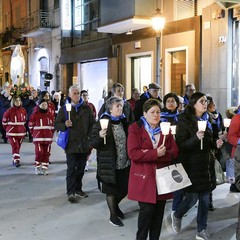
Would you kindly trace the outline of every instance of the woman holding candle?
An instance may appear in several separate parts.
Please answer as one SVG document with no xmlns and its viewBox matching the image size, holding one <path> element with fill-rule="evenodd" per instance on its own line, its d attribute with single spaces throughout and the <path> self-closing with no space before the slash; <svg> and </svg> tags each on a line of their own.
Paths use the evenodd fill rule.
<svg viewBox="0 0 240 240">
<path fill-rule="evenodd" d="M 54 120 L 52 115 L 48 110 L 48 103 L 45 99 L 41 99 L 39 102 L 38 109 L 31 116 L 29 120 L 29 128 L 31 133 L 33 137 L 33 142 L 35 146 L 35 173 L 38 175 L 48 175 L 48 169 L 49 161 L 51 146 L 54 130 Z"/>
<path fill-rule="evenodd" d="M 120 227 L 124 225 L 120 219 L 125 217 L 119 207 L 120 202 L 127 194 L 128 179 L 130 162 L 127 153 L 127 133 L 128 123 L 123 111 L 123 106 L 124 102 L 121 98 L 113 96 L 108 99 L 106 103 L 106 111 L 101 116 L 99 121 L 94 125 L 92 132 L 91 140 L 93 148 L 97 149 L 97 176 L 102 185 L 102 192 L 106 195 L 106 199 L 110 213 L 110 223 Z M 104 128 L 101 128 L 100 122 L 103 118 L 109 120 L 107 127 L 101 126 Z"/>
<path fill-rule="evenodd" d="M 20 167 L 20 151 L 21 145 L 26 134 L 25 124 L 27 119 L 27 114 L 25 110 L 22 106 L 22 102 L 20 96 L 14 96 L 11 101 L 11 108 L 10 108 L 5 112 L 3 116 L 2 125 L 6 132 L 6 137 L 7 137 L 12 148 L 12 153 L 13 163 L 16 167 Z"/>
<path fill-rule="evenodd" d="M 164 130 L 160 128 L 160 123 L 161 103 L 156 99 L 148 99 L 143 106 L 143 115 L 141 119 L 134 123 L 129 128 L 128 145 L 128 153 L 131 160 L 131 164 L 129 182 L 128 198 L 132 200 L 138 201 L 140 208 L 138 219 L 138 229 L 136 235 L 136 240 L 146 240 L 149 234 L 149 239 L 159 239 L 161 231 L 162 224 L 166 200 L 172 198 L 172 194 L 157 195 L 156 186 L 156 168 L 161 168 L 170 165 L 176 158 L 178 153 L 178 149 L 173 137 L 171 134 L 163 135 Z M 163 144 L 164 139 L 165 139 L 165 143 Z"/>
<path fill-rule="evenodd" d="M 209 172 L 210 154 L 211 149 L 221 147 L 224 142 L 220 139 L 214 141 L 213 138 L 212 127 L 207 114 L 207 105 L 208 101 L 206 95 L 200 92 L 195 92 L 190 98 L 189 102 L 183 114 L 179 115 L 177 128 L 176 131 L 176 141 L 179 148 L 179 160 L 183 165 L 193 185 L 185 189 L 185 197 L 175 212 L 171 213 L 173 230 L 178 234 L 181 230 L 181 220 L 185 213 L 199 201 L 197 217 L 197 230 L 196 239 L 202 239 L 207 240 L 211 238 L 207 232 L 207 224 L 209 200 L 209 193 L 211 190 L 211 185 Z M 206 131 L 198 131 L 198 121 L 206 121 Z M 203 148 L 201 151 L 201 139 L 203 142 Z"/>
</svg>

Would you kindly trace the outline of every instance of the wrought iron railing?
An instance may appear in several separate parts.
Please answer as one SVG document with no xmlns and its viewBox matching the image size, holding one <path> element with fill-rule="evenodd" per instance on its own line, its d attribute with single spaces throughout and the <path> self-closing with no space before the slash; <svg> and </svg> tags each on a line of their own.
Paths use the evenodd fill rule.
<svg viewBox="0 0 240 240">
<path fill-rule="evenodd" d="M 53 24 L 53 12 L 51 11 L 40 10 L 30 14 L 28 17 L 22 19 L 21 27 L 23 31 L 23 33 L 25 33 L 41 28 L 52 28 Z"/>
</svg>

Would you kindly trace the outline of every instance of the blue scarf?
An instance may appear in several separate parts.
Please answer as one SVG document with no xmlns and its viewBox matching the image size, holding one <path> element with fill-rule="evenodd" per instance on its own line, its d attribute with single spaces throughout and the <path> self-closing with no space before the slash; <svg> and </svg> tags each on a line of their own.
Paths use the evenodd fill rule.
<svg viewBox="0 0 240 240">
<path fill-rule="evenodd" d="M 210 122 L 209 121 L 209 116 L 207 112 L 206 112 L 202 115 L 203 116 L 199 118 L 198 116 L 197 118 L 198 120 L 203 121 L 207 121 L 207 126 L 210 130 L 212 133 L 213 129 L 212 131 L 212 126 Z"/>
<path fill-rule="evenodd" d="M 233 113 L 240 114 L 240 109 L 238 109 L 234 111 L 235 112 Z"/>
<path fill-rule="evenodd" d="M 161 128 L 159 127 L 158 127 L 154 129 L 153 129 L 147 121 L 145 117 L 143 116 L 142 115 L 141 119 L 143 123 L 146 130 L 147 131 L 151 134 L 151 137 L 155 144 L 156 142 L 156 140 L 154 136 L 155 135 L 161 132 Z"/>
<path fill-rule="evenodd" d="M 105 112 L 100 116 L 100 120 L 103 116 L 107 116 L 113 121 L 118 121 L 125 118 L 127 117 L 123 114 L 118 117 L 115 117 L 108 113 L 109 112 Z"/>
<path fill-rule="evenodd" d="M 72 107 L 75 107 L 76 112 L 78 112 L 78 110 L 83 103 L 84 102 L 82 98 L 81 97 L 79 101 L 76 105 L 74 104 L 73 106 L 73 103 L 71 103 L 71 98 L 68 97 L 65 104 L 70 103 L 72 104 Z"/>
<path fill-rule="evenodd" d="M 169 122 L 168 118 L 172 118 L 175 123 L 179 122 L 178 121 L 178 118 L 179 112 L 177 111 L 172 112 L 168 111 L 161 111 L 161 122 Z"/>
</svg>

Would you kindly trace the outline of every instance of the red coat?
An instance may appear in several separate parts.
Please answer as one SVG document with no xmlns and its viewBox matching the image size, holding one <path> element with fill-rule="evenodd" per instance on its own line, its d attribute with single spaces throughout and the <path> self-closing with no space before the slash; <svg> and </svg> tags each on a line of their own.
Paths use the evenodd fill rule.
<svg viewBox="0 0 240 240">
<path fill-rule="evenodd" d="M 21 106 L 19 107 L 14 106 L 10 108 L 4 113 L 2 123 L 3 127 L 6 131 L 6 136 L 9 137 L 20 138 L 24 138 L 26 134 L 26 130 L 24 124 L 25 126 L 27 115 L 26 110 L 22 107 Z"/>
<path fill-rule="evenodd" d="M 231 123 L 230 124 L 228 133 L 227 138 L 229 142 L 233 147 L 232 146 L 231 158 L 234 158 L 234 154 L 240 138 L 240 114 L 237 114 L 231 119 Z"/>
<path fill-rule="evenodd" d="M 43 143 L 47 144 L 52 143 L 52 141 L 54 130 L 54 121 L 52 115 L 51 116 L 50 112 L 44 113 L 37 111 L 30 116 L 29 123 L 29 128 L 31 133 L 33 137 L 33 142 L 36 143 Z"/>
<path fill-rule="evenodd" d="M 130 200 L 134 200 L 142 202 L 154 203 L 158 200 L 163 200 L 172 198 L 172 194 L 157 195 L 156 178 L 156 168 L 161 168 L 170 165 L 175 158 L 176 160 L 178 153 L 178 149 L 174 139 L 170 133 L 166 138 L 165 145 L 166 149 L 166 153 L 164 156 L 160 157 L 157 156 L 157 149 L 153 149 L 152 142 L 147 131 L 145 130 L 144 125 L 140 126 L 137 124 L 140 122 L 135 122 L 129 127 L 128 132 L 128 154 L 131 161 L 131 166 L 130 171 L 128 193 L 128 197 Z M 162 144 L 163 140 L 163 136 L 161 133 L 160 140 L 158 146 Z"/>
</svg>

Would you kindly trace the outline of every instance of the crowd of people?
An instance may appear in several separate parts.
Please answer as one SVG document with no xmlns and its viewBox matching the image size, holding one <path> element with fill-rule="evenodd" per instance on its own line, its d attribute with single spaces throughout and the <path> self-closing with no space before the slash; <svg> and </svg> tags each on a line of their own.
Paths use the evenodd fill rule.
<svg viewBox="0 0 240 240">
<path fill-rule="evenodd" d="M 124 227 L 123 220 L 125 216 L 120 207 L 121 200 L 127 196 L 131 200 L 137 201 L 139 205 L 139 211 L 136 236 L 136 240 L 156 240 L 160 238 L 165 206 L 168 199 L 172 199 L 172 228 L 175 233 L 181 232 L 181 223 L 183 217 L 198 201 L 196 239 L 210 240 L 207 228 L 208 211 L 214 211 L 213 196 L 212 192 L 216 187 L 216 179 L 214 167 L 214 160 L 225 156 L 221 149 L 226 143 L 232 146 L 229 158 L 236 159 L 235 164 L 236 177 L 235 182 L 231 182 L 230 191 L 239 192 L 240 172 L 240 132 L 239 115 L 240 111 L 236 107 L 228 132 L 224 128 L 222 115 L 217 111 L 216 103 L 212 97 L 196 90 L 194 84 L 188 84 L 185 88 L 185 96 L 179 96 L 172 92 L 166 94 L 163 99 L 159 96 L 160 88 L 157 83 L 150 83 L 142 94 L 139 89 L 133 87 L 131 97 L 128 101 L 124 96 L 125 89 L 121 83 L 114 83 L 110 93 L 98 112 L 93 104 L 89 100 L 88 90 L 80 90 L 79 85 L 71 85 L 66 98 L 61 91 L 53 92 L 31 90 L 28 96 L 11 95 L 11 90 L 9 86 L 4 86 L 0 96 L 0 125 L 3 142 L 11 144 L 12 150 L 12 163 L 17 168 L 21 167 L 20 149 L 24 138 L 28 136 L 29 142 L 33 142 L 35 149 L 35 174 L 47 176 L 54 132 L 63 132 L 68 131 L 67 145 L 65 149 L 67 163 L 66 182 L 66 190 L 69 202 L 74 203 L 89 196 L 83 190 L 82 181 L 89 157 L 93 148 L 97 150 L 97 177 L 99 189 L 106 195 L 106 202 L 109 209 L 109 221 L 113 226 Z M 190 178 L 192 185 L 172 193 L 158 195 L 156 188 L 156 170 L 174 163 L 181 163 Z M 176 127 L 176 134 L 163 135 L 160 122 L 168 122 Z M 198 121 L 206 121 L 206 130 L 199 129 Z M 67 112 L 66 104 L 71 104 L 71 111 Z M 237 230 L 237 239 L 240 239 L 240 226 Z M 104 127 L 102 121 L 108 122 Z"/>
</svg>

